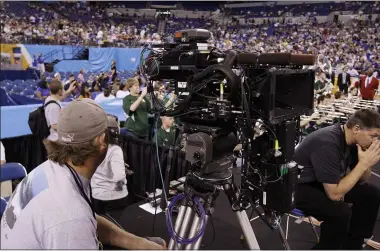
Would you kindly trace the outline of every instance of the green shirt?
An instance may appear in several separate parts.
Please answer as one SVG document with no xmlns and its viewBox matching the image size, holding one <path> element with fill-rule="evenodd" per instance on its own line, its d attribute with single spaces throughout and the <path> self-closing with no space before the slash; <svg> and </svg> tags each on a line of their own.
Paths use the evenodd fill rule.
<svg viewBox="0 0 380 251">
<path fill-rule="evenodd" d="M 177 134 L 177 139 L 175 140 L 176 135 L 176 131 L 174 128 L 170 128 L 170 130 L 168 131 L 164 130 L 162 127 L 158 129 L 153 139 L 153 143 L 156 143 L 157 141 L 158 146 L 161 146 L 168 147 L 172 145 L 176 146 L 180 144 L 181 138 L 179 134 Z"/>
<path fill-rule="evenodd" d="M 130 131 L 134 133 L 136 136 L 141 137 L 147 137 L 149 133 L 148 112 L 150 108 L 150 104 L 148 100 L 145 98 L 143 99 L 138 107 L 134 112 L 130 111 L 130 108 L 133 103 L 138 99 L 138 96 L 135 96 L 129 95 L 123 98 L 123 109 L 125 113 L 129 116 L 125 125 L 125 128 Z"/>
</svg>

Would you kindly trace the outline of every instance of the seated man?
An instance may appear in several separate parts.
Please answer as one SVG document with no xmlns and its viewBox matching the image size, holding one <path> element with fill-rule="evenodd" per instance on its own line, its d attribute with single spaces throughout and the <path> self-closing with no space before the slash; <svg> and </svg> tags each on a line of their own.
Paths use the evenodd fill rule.
<svg viewBox="0 0 380 251">
<path fill-rule="evenodd" d="M 91 200 L 91 190 L 90 181 L 97 168 L 107 155 L 108 144 L 108 118 L 101 106 L 89 99 L 84 99 L 77 101 L 72 101 L 63 109 L 57 124 L 57 141 L 44 140 L 44 144 L 48 153 L 48 160 L 37 167 L 19 184 L 11 197 L 1 220 L 0 230 L 1 240 L 1 249 L 99 249 L 100 242 L 125 249 L 163 249 L 165 244 L 162 239 L 158 240 L 162 245 L 157 244 L 148 240 L 126 232 L 105 218 L 95 214 Z"/>
<path fill-rule="evenodd" d="M 126 171 L 123 152 L 119 144 L 120 129 L 118 120 L 113 115 L 108 115 L 109 127 L 108 125 L 109 141 L 110 144 L 108 148 L 106 157 L 96 170 L 91 180 L 92 193 L 94 205 L 94 209 L 96 213 L 104 214 L 111 209 L 122 208 L 127 205 L 127 198 L 128 192 L 127 188 Z"/>
<path fill-rule="evenodd" d="M 166 147 L 179 145 L 181 141 L 181 137 L 177 131 L 173 126 L 174 119 L 173 117 L 161 116 L 161 120 L 162 124 L 160 128 L 157 131 L 153 139 L 153 143 L 157 143 L 158 145 L 162 147 L 162 146 Z"/>
<path fill-rule="evenodd" d="M 320 129 L 307 136 L 295 150 L 295 160 L 302 168 L 295 200 L 297 208 L 323 222 L 321 226 L 321 238 L 319 243 L 315 245 L 313 249 L 361 249 L 365 238 L 371 238 L 377 216 L 380 202 L 379 192 L 372 186 L 365 182 L 371 173 L 371 169 L 380 160 L 380 114 L 374 110 L 359 110 L 350 117 L 346 124 L 342 126 L 337 124 Z"/>
</svg>

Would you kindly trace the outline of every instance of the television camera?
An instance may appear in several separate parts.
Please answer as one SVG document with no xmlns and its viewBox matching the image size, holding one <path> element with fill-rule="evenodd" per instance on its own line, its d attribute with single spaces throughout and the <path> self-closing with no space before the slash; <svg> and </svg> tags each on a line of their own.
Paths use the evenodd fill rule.
<svg viewBox="0 0 380 251">
<path fill-rule="evenodd" d="M 237 215 L 248 245 L 250 249 L 260 249 L 245 210 L 251 208 L 257 211 L 256 204 L 260 204 L 264 210 L 265 216 L 261 218 L 272 228 L 279 229 L 282 236 L 279 220 L 283 214 L 293 210 L 298 172 L 297 164 L 292 159 L 298 136 L 301 115 L 311 115 L 313 111 L 314 83 L 315 71 L 301 68 L 306 65 L 314 65 L 314 57 L 310 55 L 295 55 L 288 53 L 264 53 L 259 55 L 243 51 L 221 51 L 209 44 L 210 32 L 202 29 L 192 29 L 175 32 L 175 44 L 165 44 L 159 48 L 144 48 L 141 54 L 140 72 L 148 85 L 148 92 L 153 93 L 153 81 L 163 80 L 174 85 L 177 98 L 172 106 L 164 107 L 152 93 L 153 112 L 162 116 L 180 116 L 188 134 L 185 159 L 191 163 L 191 169 L 185 179 L 185 193 L 174 198 L 168 208 L 167 221 L 171 239 L 168 249 L 199 249 L 205 226 L 215 206 L 215 202 L 220 190 L 224 190 L 230 202 L 232 209 Z M 241 183 L 239 189 L 235 183 L 231 168 L 236 158 L 236 152 L 242 158 Z M 175 226 L 171 220 L 170 213 L 177 201 L 181 204 Z M 143 55 L 149 51 L 148 57 L 143 60 Z M 284 237 L 284 247 L 288 247 Z"/>
</svg>

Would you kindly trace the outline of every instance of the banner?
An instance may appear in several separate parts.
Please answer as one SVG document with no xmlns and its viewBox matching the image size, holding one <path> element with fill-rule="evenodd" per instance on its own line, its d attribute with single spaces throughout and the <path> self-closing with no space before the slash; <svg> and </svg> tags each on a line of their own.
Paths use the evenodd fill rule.
<svg viewBox="0 0 380 251">
<path fill-rule="evenodd" d="M 1 49 L 0 47 L 1 55 L 1 69 L 4 70 L 23 70 L 27 69 L 29 64 L 28 63 L 25 57 L 22 53 L 22 49 L 20 45 L 16 44 L 1 44 Z"/>
</svg>

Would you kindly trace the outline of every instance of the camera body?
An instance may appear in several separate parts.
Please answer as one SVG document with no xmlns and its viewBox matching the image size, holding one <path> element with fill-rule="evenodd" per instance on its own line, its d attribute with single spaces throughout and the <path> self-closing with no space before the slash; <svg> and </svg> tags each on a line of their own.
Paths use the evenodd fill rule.
<svg viewBox="0 0 380 251">
<path fill-rule="evenodd" d="M 181 118 L 189 135 L 186 150 L 186 159 L 192 164 L 195 175 L 212 175 L 218 173 L 220 179 L 224 178 L 222 171 L 232 165 L 231 156 L 235 145 L 241 144 L 243 164 L 241 173 L 242 183 L 235 205 L 259 200 L 267 209 L 279 212 L 288 212 L 293 208 L 298 173 L 297 165 L 292 162 L 293 152 L 298 139 L 300 116 L 313 114 L 315 71 L 302 69 L 304 65 L 314 65 L 314 57 L 310 55 L 294 55 L 289 53 L 259 54 L 232 50 L 225 52 L 213 47 L 208 42 L 211 36 L 209 31 L 196 29 L 176 32 L 175 36 L 177 43 L 165 45 L 161 48 L 153 48 L 148 57 L 155 60 L 145 60 L 140 69 L 141 74 L 151 82 L 157 80 L 169 82 L 175 87 L 175 92 L 178 97 L 175 108 L 171 110 L 156 110 L 160 115 L 173 116 L 184 114 Z"/>
</svg>

